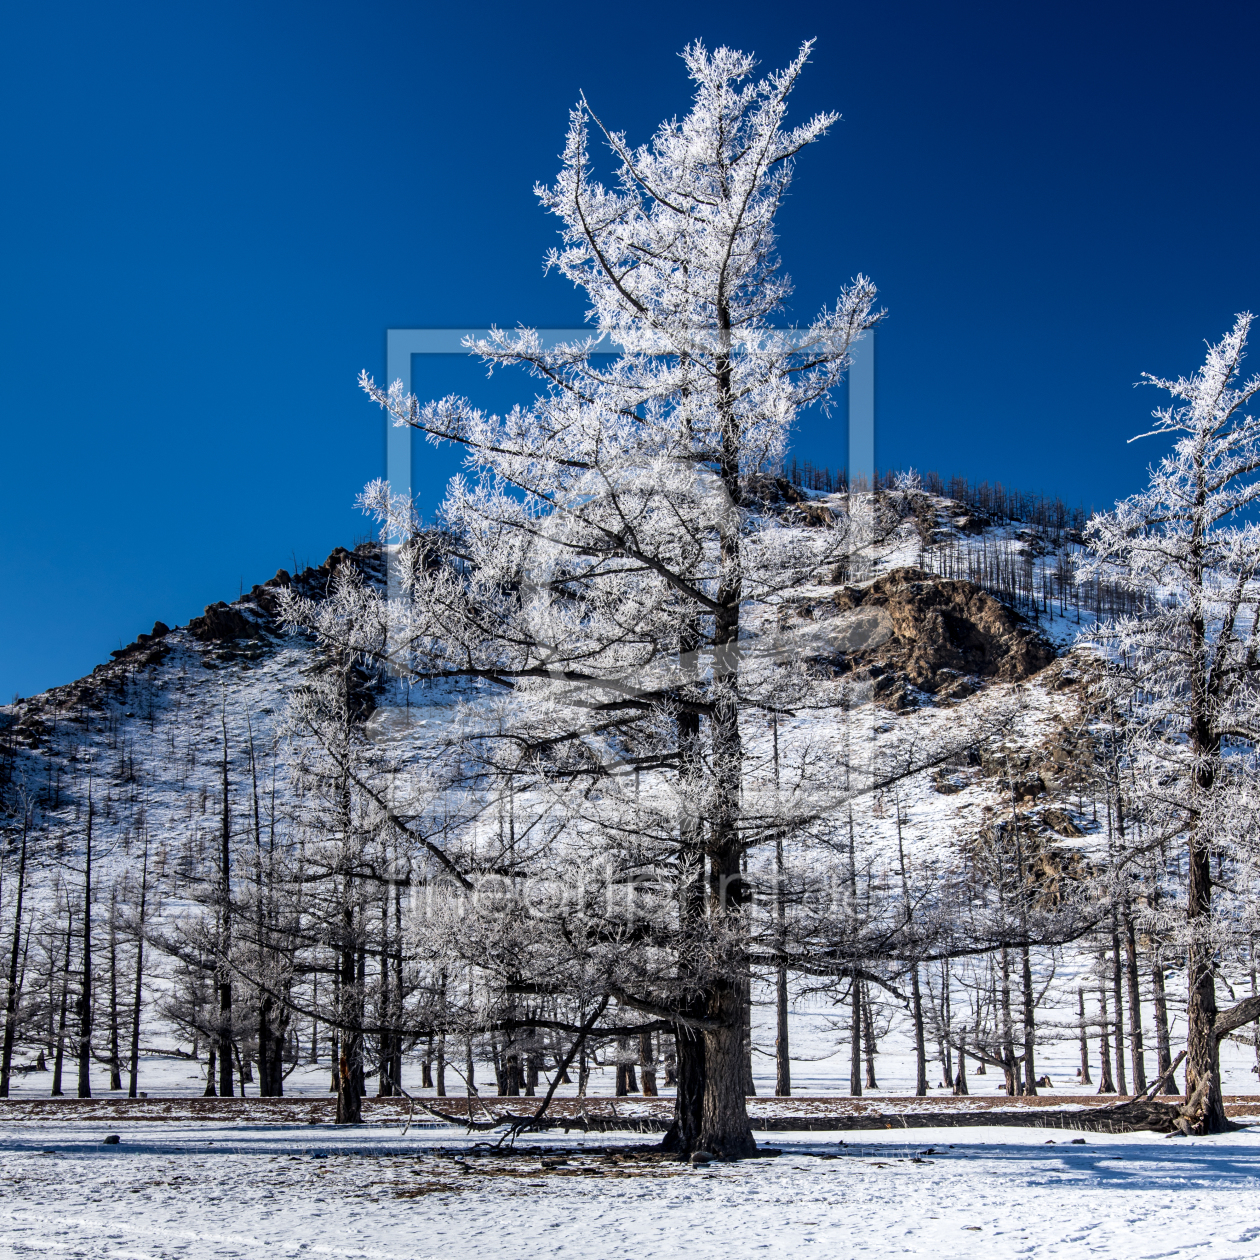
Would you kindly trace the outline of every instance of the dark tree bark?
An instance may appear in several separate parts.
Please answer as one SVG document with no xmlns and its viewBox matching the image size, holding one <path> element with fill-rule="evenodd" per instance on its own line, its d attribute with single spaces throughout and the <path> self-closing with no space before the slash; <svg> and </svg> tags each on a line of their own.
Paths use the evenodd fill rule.
<svg viewBox="0 0 1260 1260">
<path fill-rule="evenodd" d="M 1124 917 L 1124 939 L 1126 954 L 1126 963 L 1129 1015 L 1129 1033 L 1135 1094 L 1142 1094 L 1146 1091 L 1147 1083 L 1145 1070 L 1136 933 L 1132 915 L 1126 906 Z"/>
<path fill-rule="evenodd" d="M 877 1090 L 878 1086 L 875 1071 L 875 1058 L 877 1051 L 875 1041 L 872 1011 L 869 989 L 869 985 L 864 982 L 862 988 L 863 1037 L 866 1074 L 866 1088 Z"/>
<path fill-rule="evenodd" d="M 78 1061 L 78 1098 L 91 1098 L 90 1072 L 92 1015 L 91 928 L 91 897 L 92 893 L 91 870 L 94 808 L 91 779 L 89 776 L 85 856 L 83 924 L 82 976 L 79 996 L 76 1005 L 79 1018 Z"/>
<path fill-rule="evenodd" d="M 1002 1037 L 1002 1056 L 1007 1096 L 1016 1096 L 1021 1092 L 1020 1071 L 1019 1063 L 1015 1055 L 1013 1022 L 1011 1004 L 1010 958 L 1007 949 L 1004 945 L 1000 951 L 1001 995 Z"/>
<path fill-rule="evenodd" d="M 74 916 L 70 915 L 67 920 L 65 956 L 63 965 L 59 1020 L 57 1031 L 51 1092 L 51 1096 L 58 1097 L 63 1095 L 62 1085 L 64 1054 L 67 1025 L 68 988 L 71 954 L 72 924 Z"/>
<path fill-rule="evenodd" d="M 19 994 L 18 971 L 21 952 L 21 924 L 26 870 L 28 833 L 30 821 L 30 812 L 23 801 L 22 826 L 15 900 L 14 919 L 7 986 L 3 1040 L 0 1050 L 0 1097 L 8 1097 L 9 1093 L 13 1051 L 15 1042 Z"/>
<path fill-rule="evenodd" d="M 966 1062 L 965 1041 L 960 1043 L 958 1051 L 958 1062 L 957 1073 L 953 1082 L 953 1093 L 958 1096 L 968 1096 L 969 1092 L 966 1071 Z"/>
<path fill-rule="evenodd" d="M 850 1075 L 850 1096 L 863 1096 L 862 1071 L 861 983 L 855 976 L 851 982 L 850 1001 L 851 1005 L 850 1020 L 851 1050 Z"/>
<path fill-rule="evenodd" d="M 120 1091 L 122 1087 L 121 1074 L 120 1036 L 117 979 L 117 905 L 115 888 L 111 893 L 109 943 L 110 997 L 110 1030 L 109 1043 L 110 1091 Z"/>
<path fill-rule="evenodd" d="M 129 1063 L 128 1098 L 137 1098 L 140 1027 L 142 1003 L 142 984 L 144 972 L 144 952 L 147 906 L 147 863 L 149 844 L 148 830 L 146 826 L 144 839 L 138 920 L 136 926 L 136 957 L 134 981 Z"/>
<path fill-rule="evenodd" d="M 1157 951 L 1152 951 L 1151 973 L 1153 1000 L 1155 1015 L 1159 1075 L 1163 1077 L 1169 1070 L 1171 1063 L 1170 1033 L 1168 1020 L 1164 968 Z M 1176 1093 L 1176 1082 L 1172 1081 L 1167 1092 Z"/>
<path fill-rule="evenodd" d="M 1084 989 L 1078 985 L 1079 1038 L 1080 1042 L 1080 1082 L 1083 1086 L 1092 1084 L 1092 1080 L 1089 1065 L 1087 1031 L 1086 1027 Z"/>
<path fill-rule="evenodd" d="M 340 990 L 342 998 L 340 1040 L 340 1052 L 337 1062 L 337 1094 L 335 1123 L 341 1125 L 360 1124 L 363 1092 L 363 1041 L 362 1024 L 356 992 L 356 956 L 353 911 L 348 905 L 343 912 L 343 938 L 341 956 L 341 977 Z"/>
<path fill-rule="evenodd" d="M 776 969 L 776 1077 L 775 1096 L 788 1097 L 792 1094 L 790 1058 L 788 973 L 784 957 L 786 946 L 786 896 L 783 839 L 781 834 L 776 836 L 776 877 L 775 900 L 776 942 L 779 959 Z M 776 791 L 779 786 L 779 755 L 777 714 L 774 714 L 772 731 L 774 776 Z"/>
<path fill-rule="evenodd" d="M 732 522 L 719 525 L 719 574 L 712 640 L 716 679 L 711 689 L 710 737 L 714 804 L 709 825 L 709 920 L 740 923 L 746 891 L 741 875 L 742 846 L 739 831 L 743 751 L 738 702 L 740 614 L 742 591 L 739 530 Z M 704 1148 L 721 1157 L 736 1158 L 753 1153 L 756 1147 L 746 1113 L 747 1073 L 742 985 L 737 978 L 719 975 L 711 980 L 707 991 L 704 1066 L 705 1076 L 700 1141 Z M 728 350 L 722 349 L 716 357 L 722 435 L 718 469 L 729 503 L 737 508 L 742 500 L 739 429 L 735 416 L 732 368 Z M 724 300 L 718 303 L 717 322 L 725 347 L 730 345 L 731 317 Z"/>
<path fill-rule="evenodd" d="M 1116 910 L 1113 904 L 1112 911 L 1112 995 L 1115 1003 L 1114 1022 L 1115 1066 L 1115 1077 L 1119 1094 L 1128 1095 L 1124 1056 L 1124 1020 L 1121 954 Z"/>
<path fill-rule="evenodd" d="M 1100 1056 L 1101 1078 L 1098 1093 L 1116 1092 L 1112 1073 L 1106 984 L 1102 977 L 1105 973 L 1105 955 L 1099 954 L 1100 975 L 1099 988 L 1100 1012 Z"/>
<path fill-rule="evenodd" d="M 687 1026 L 676 1023 L 674 1032 L 676 1051 L 676 1094 L 674 1119 L 662 1142 L 663 1149 L 685 1155 L 698 1148 L 700 1140 L 706 1076 L 704 1058 L 706 1051 L 706 1041 L 702 1034 Z"/>
<path fill-rule="evenodd" d="M 231 900 L 230 851 L 231 829 L 226 711 L 224 706 L 221 711 L 223 754 L 221 765 L 221 784 L 222 796 L 220 870 L 220 928 L 218 990 L 219 1002 L 217 1040 L 219 1075 L 218 1088 L 220 1097 L 232 1097 L 234 1093 L 232 1051 L 233 1036 L 232 983 L 227 961 L 231 948 Z"/>
<path fill-rule="evenodd" d="M 642 1083 L 642 1092 L 645 1097 L 654 1097 L 658 1095 L 655 1063 L 653 1051 L 652 1034 L 648 1032 L 640 1033 L 639 1040 L 640 1060 Z"/>
<path fill-rule="evenodd" d="M 1037 1079 L 1035 1063 L 1035 993 L 1033 985 L 1029 947 L 1025 944 L 1021 947 L 1024 1051 L 1024 1091 L 1027 1096 L 1037 1095 Z"/>
<path fill-rule="evenodd" d="M 923 1097 L 928 1095 L 928 1081 L 926 1067 L 926 1052 L 924 1023 L 918 964 L 912 965 L 911 976 L 912 1014 L 914 1030 L 916 1059 L 916 1096 Z M 965 1073 L 960 1059 L 961 1078 L 965 1084 Z"/>
</svg>

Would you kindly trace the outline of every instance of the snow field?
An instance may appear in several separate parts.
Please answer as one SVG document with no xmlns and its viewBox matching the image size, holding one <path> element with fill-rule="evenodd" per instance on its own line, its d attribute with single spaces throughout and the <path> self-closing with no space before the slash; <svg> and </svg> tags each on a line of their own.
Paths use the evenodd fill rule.
<svg viewBox="0 0 1260 1260">
<path fill-rule="evenodd" d="M 331 1127 L 122 1123 L 120 1145 L 104 1147 L 101 1123 L 11 1123 L 0 1139 L 0 1256 L 150 1257 L 325 1256 L 407 1260 L 555 1256 L 599 1260 L 783 1256 L 1110 1257 L 1128 1260 L 1210 1253 L 1214 1260 L 1248 1260 L 1260 1251 L 1260 1131 L 1250 1130 L 1193 1142 L 1148 1135 L 1089 1135 L 1085 1145 L 1073 1145 L 1070 1134 L 1011 1128 L 937 1129 L 853 1135 L 861 1141 L 819 1140 L 821 1135 L 758 1135 L 779 1157 L 697 1169 L 641 1154 L 640 1138 L 535 1136 L 508 1157 L 477 1156 L 463 1130 L 335 1130 Z"/>
</svg>

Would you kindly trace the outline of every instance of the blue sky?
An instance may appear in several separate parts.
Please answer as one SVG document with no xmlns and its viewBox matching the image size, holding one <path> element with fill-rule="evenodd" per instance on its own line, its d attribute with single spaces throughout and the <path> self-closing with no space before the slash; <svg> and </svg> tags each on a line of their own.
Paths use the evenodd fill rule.
<svg viewBox="0 0 1260 1260">
<path fill-rule="evenodd" d="M 879 347 L 878 463 L 990 478 L 1100 506 L 1135 488 L 1155 447 L 1127 447 L 1156 397 L 1131 388 L 1140 371 L 1187 372 L 1240 309 L 1260 307 L 1255 4 L 798 3 L 793 5 L 239 4 L 8 6 L 0 39 L 0 321 L 0 697 L 77 678 L 158 617 L 173 625 L 283 567 L 317 560 L 369 532 L 352 506 L 356 490 L 383 470 L 383 420 L 354 387 L 359 368 L 382 374 L 386 327 L 501 324 L 570 325 L 581 318 L 581 298 L 539 264 L 555 230 L 530 191 L 555 173 L 569 106 L 583 89 L 608 121 L 645 140 L 658 120 L 688 107 L 678 50 L 692 38 L 755 50 L 767 67 L 783 63 L 806 36 L 819 42 L 795 103 L 799 115 L 836 107 L 845 120 L 803 158 L 781 223 L 783 259 L 798 285 L 794 315 L 807 318 L 859 269 L 875 278 L 890 313 Z M 843 463 L 843 415 L 805 419 L 797 450 L 818 463 Z M 433 508 L 454 459 L 427 453 L 418 462 L 424 507 Z M 479 377 L 448 360 L 426 366 L 434 394 Z"/>
</svg>

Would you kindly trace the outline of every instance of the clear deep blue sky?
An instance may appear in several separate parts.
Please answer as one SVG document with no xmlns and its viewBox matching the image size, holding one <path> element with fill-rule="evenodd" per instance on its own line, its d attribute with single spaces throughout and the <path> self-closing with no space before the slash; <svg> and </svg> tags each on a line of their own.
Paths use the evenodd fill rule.
<svg viewBox="0 0 1260 1260">
<path fill-rule="evenodd" d="M 836 107 L 845 120 L 803 157 L 781 225 L 783 257 L 798 286 L 794 316 L 807 318 L 859 269 L 875 278 L 890 313 L 879 347 L 878 464 L 957 471 L 1100 506 L 1135 488 L 1154 448 L 1125 447 L 1156 397 L 1131 387 L 1140 371 L 1187 371 L 1241 308 L 1260 309 L 1256 3 L 1041 3 L 549 4 L 11 4 L 0 29 L 0 238 L 3 242 L 0 420 L 0 698 L 77 678 L 156 619 L 181 623 L 210 602 L 367 535 L 353 496 L 383 469 L 383 419 L 354 386 L 360 367 L 382 375 L 386 327 L 578 322 L 581 298 L 539 265 L 555 229 L 531 196 L 532 182 L 554 176 L 569 107 L 583 89 L 604 117 L 638 140 L 689 102 L 678 50 L 693 37 L 757 51 L 766 67 L 782 64 L 806 36 L 819 41 L 794 105 L 799 115 Z M 844 412 L 805 420 L 796 449 L 819 463 L 844 463 Z M 429 453 L 417 462 L 428 511 L 455 462 Z M 432 362 L 431 393 L 480 379 L 453 361 Z"/>
</svg>

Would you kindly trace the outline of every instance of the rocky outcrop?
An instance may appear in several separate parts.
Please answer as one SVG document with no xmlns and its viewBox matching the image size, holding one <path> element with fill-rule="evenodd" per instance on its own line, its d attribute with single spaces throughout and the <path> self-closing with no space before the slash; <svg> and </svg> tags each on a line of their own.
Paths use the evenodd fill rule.
<svg viewBox="0 0 1260 1260">
<path fill-rule="evenodd" d="M 221 601 L 206 607 L 202 616 L 189 620 L 188 631 L 192 636 L 204 642 L 259 638 L 262 632 L 258 624 L 235 608 Z"/>
<path fill-rule="evenodd" d="M 877 680 L 876 692 L 898 709 L 911 703 L 906 686 L 939 698 L 963 698 L 983 679 L 1018 683 L 1049 665 L 1055 659 L 1054 647 L 1018 614 L 971 582 L 937 577 L 915 568 L 900 568 L 865 587 L 845 586 L 832 597 L 835 613 L 828 627 L 828 638 L 850 668 Z"/>
</svg>

